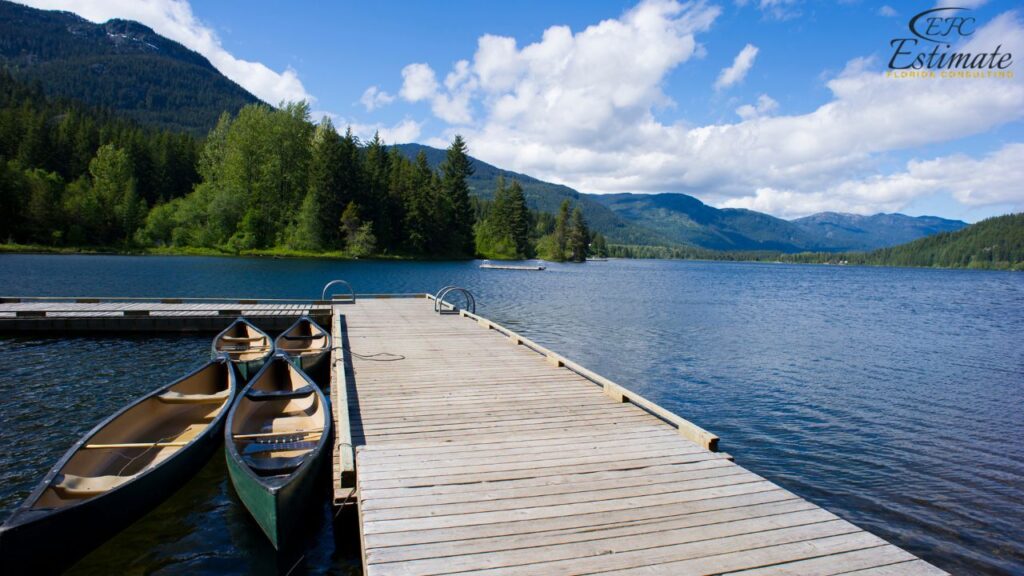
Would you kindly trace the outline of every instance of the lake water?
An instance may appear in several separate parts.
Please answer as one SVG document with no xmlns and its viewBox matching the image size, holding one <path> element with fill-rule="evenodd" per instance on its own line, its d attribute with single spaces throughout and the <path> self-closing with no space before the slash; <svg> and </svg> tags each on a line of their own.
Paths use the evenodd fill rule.
<svg viewBox="0 0 1024 576">
<path fill-rule="evenodd" d="M 1024 574 L 1024 273 L 661 261 L 615 261 L 551 266 L 543 273 L 479 270 L 477 262 L 348 262 L 223 258 L 5 255 L 0 256 L 0 295 L 316 297 L 329 279 L 345 278 L 360 292 L 432 292 L 449 283 L 467 287 L 476 295 L 479 312 L 631 388 L 722 437 L 721 448 L 746 467 L 947 570 L 967 574 Z M 209 340 L 204 337 L 75 338 L 64 340 L 0 336 L 0 515 L 5 517 L 76 438 L 126 401 L 186 373 L 206 360 Z M 161 507 L 77 565 L 76 574 L 274 572 L 275 561 L 297 566 L 294 573 L 359 573 L 359 554 L 351 521 L 333 522 L 325 504 L 301 557 L 277 560 L 227 483 L 221 454 L 196 478 Z"/>
</svg>

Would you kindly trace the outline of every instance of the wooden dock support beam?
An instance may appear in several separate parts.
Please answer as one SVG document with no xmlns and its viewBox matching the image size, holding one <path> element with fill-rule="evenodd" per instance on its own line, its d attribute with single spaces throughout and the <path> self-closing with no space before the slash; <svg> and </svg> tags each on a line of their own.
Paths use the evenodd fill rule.
<svg viewBox="0 0 1024 576">
<path fill-rule="evenodd" d="M 334 418 L 335 439 L 334 460 L 335 472 L 333 476 L 337 483 L 332 487 L 334 504 L 345 507 L 355 505 L 357 501 L 355 497 L 356 487 L 355 457 L 349 416 L 348 379 L 346 373 L 346 358 L 343 343 L 341 306 L 334 305 L 332 311 L 331 330 L 334 348 L 331 352 L 330 383 Z"/>
</svg>

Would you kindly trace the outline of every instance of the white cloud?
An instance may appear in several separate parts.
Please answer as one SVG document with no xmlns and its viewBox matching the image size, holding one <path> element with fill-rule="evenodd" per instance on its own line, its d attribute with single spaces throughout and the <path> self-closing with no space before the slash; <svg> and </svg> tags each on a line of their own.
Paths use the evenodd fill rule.
<svg viewBox="0 0 1024 576">
<path fill-rule="evenodd" d="M 773 99 L 766 94 L 760 94 L 755 105 L 747 104 L 741 106 L 736 109 L 736 113 L 744 120 L 751 120 L 759 117 L 768 116 L 775 112 L 778 108 L 778 102 Z"/>
<path fill-rule="evenodd" d="M 804 192 L 766 187 L 756 189 L 752 195 L 727 200 L 722 205 L 726 207 L 753 209 L 791 218 L 828 210 L 865 214 L 871 214 L 881 211 L 891 212 L 900 210 L 916 198 L 937 193 L 946 193 L 965 206 L 1009 205 L 1024 209 L 1024 143 L 1012 143 L 980 159 L 975 159 L 960 154 L 923 161 L 910 161 L 903 172 L 887 175 L 876 175 L 861 179 L 844 181 L 821 192 Z"/>
<path fill-rule="evenodd" d="M 898 16 L 898 12 L 892 7 L 888 5 L 884 5 L 878 10 L 878 14 L 885 17 L 894 17 Z"/>
<path fill-rule="evenodd" d="M 423 123 L 409 119 L 405 119 L 390 126 L 379 123 L 361 123 L 355 120 L 340 118 L 331 118 L 339 133 L 344 134 L 350 127 L 354 135 L 364 142 L 372 139 L 375 133 L 379 134 L 382 141 L 387 145 L 407 143 L 416 141 L 421 136 Z"/>
<path fill-rule="evenodd" d="M 804 213 L 818 207 L 835 209 L 867 207 L 854 188 L 836 186 L 841 182 L 866 180 L 864 174 L 875 174 L 891 154 L 978 134 L 1024 118 L 1024 80 L 1019 73 L 1012 79 L 887 79 L 879 63 L 869 58 L 856 58 L 825 84 L 831 95 L 820 107 L 800 114 L 779 115 L 777 103 L 767 95 L 736 110 L 741 121 L 705 125 L 659 120 L 655 113 L 672 104 L 661 88 L 670 74 L 697 55 L 698 35 L 712 24 L 719 9 L 702 3 L 681 4 L 665 0 L 643 2 L 620 17 L 574 32 L 566 27 L 550 27 L 539 41 L 521 47 L 514 39 L 483 35 L 468 70 L 457 64 L 449 75 L 459 92 L 437 84 L 427 98 L 472 94 L 469 103 L 481 111 L 470 125 L 453 125 L 435 137 L 449 139 L 456 130 L 468 138 L 473 154 L 484 161 L 588 192 L 689 192 L 710 203 L 749 202 L 758 195 L 775 199 L 773 212 Z M 1002 43 L 1002 52 L 1024 53 L 1024 26 L 1012 11 L 980 27 L 960 51 L 982 52 Z M 913 195 L 896 195 L 878 199 L 878 209 L 898 208 Z M 976 192 L 960 201 L 989 201 Z M 995 156 L 989 163 L 1008 162 L 1007 157 Z"/>
<path fill-rule="evenodd" d="M 797 7 L 803 0 L 760 0 L 757 7 L 761 10 L 765 17 L 777 20 L 786 20 L 800 16 L 801 12 Z"/>
<path fill-rule="evenodd" d="M 415 102 L 433 97 L 439 88 L 434 70 L 429 65 L 422 63 L 415 63 L 405 66 L 402 71 L 403 83 L 400 94 L 404 99 L 410 102 Z"/>
<path fill-rule="evenodd" d="M 360 101 L 368 113 L 376 109 L 387 105 L 394 101 L 395 97 L 379 89 L 378 86 L 369 86 L 364 92 L 360 99 Z"/>
<path fill-rule="evenodd" d="M 753 65 L 759 50 L 757 47 L 751 44 L 747 44 L 736 56 L 731 66 L 722 69 L 715 83 L 715 89 L 720 90 L 731 86 L 743 80 L 750 69 Z"/>
<path fill-rule="evenodd" d="M 276 105 L 282 101 L 315 100 L 305 89 L 295 70 L 289 68 L 279 73 L 260 63 L 236 58 L 225 49 L 214 31 L 196 18 L 187 0 L 18 0 L 27 5 L 43 9 L 56 9 L 70 11 L 94 22 L 103 22 L 112 18 L 135 20 L 151 28 L 159 34 L 177 42 L 203 55 L 223 74 L 266 102 Z"/>
<path fill-rule="evenodd" d="M 432 112 L 439 118 L 450 124 L 467 124 L 473 121 L 469 102 L 477 85 L 477 80 L 471 75 L 468 61 L 460 60 L 454 67 L 453 71 L 446 76 L 444 86 L 446 91 L 441 91 L 434 71 L 429 65 L 421 63 L 411 64 L 402 69 L 403 83 L 400 94 L 408 102 L 430 101 Z"/>
</svg>

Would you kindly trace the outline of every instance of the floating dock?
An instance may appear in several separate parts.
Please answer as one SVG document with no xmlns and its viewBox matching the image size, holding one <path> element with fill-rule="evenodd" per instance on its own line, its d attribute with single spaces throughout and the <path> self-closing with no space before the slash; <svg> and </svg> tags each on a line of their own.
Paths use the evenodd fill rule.
<svg viewBox="0 0 1024 576">
<path fill-rule="evenodd" d="M 358 508 L 364 572 L 368 576 L 451 574 L 701 574 L 934 575 L 942 571 L 734 463 L 729 455 L 717 451 L 717 436 L 625 388 L 477 314 L 471 293 L 449 286 L 438 295 L 348 295 L 325 300 L 70 298 L 0 298 L 0 331 L 10 333 L 214 332 L 243 314 L 265 330 L 284 330 L 298 315 L 309 314 L 333 331 L 335 345 L 331 374 L 332 409 L 336 427 L 332 481 L 335 505 Z M 465 296 L 467 311 L 445 303 L 444 291 Z"/>
<path fill-rule="evenodd" d="M 484 269 L 510 270 L 531 271 L 542 271 L 547 268 L 543 265 L 516 265 L 496 264 L 484 263 L 479 266 L 479 268 Z"/>
<path fill-rule="evenodd" d="M 209 298 L 108 298 L 85 297 L 0 297 L 0 332 L 7 333 L 63 333 L 186 332 L 217 333 L 238 317 L 243 316 L 258 324 L 263 330 L 284 330 L 300 316 L 308 315 L 327 324 L 331 313 L 331 302 L 319 300 Z"/>
<path fill-rule="evenodd" d="M 789 574 L 930 575 L 944 572 L 738 465 L 717 449 L 717 437 L 667 410 L 493 322 L 472 313 L 440 307 L 431 297 L 382 300 L 361 298 L 335 308 L 333 327 L 343 356 L 335 360 L 334 408 L 339 431 L 335 470 L 336 504 L 358 504 L 365 574 L 369 576 L 448 574 L 716 574 L 740 572 L 746 575 Z"/>
</svg>

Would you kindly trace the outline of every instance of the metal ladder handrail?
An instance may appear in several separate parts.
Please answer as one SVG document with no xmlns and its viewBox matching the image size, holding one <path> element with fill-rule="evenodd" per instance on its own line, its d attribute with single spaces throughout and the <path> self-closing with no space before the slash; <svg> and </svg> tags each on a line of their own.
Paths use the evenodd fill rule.
<svg viewBox="0 0 1024 576">
<path fill-rule="evenodd" d="M 351 296 L 351 302 L 355 303 L 356 299 L 356 294 L 350 283 L 344 280 L 337 279 L 329 282 L 325 285 L 322 291 L 322 295 L 321 300 L 326 302 L 327 298 L 327 292 L 330 287 L 334 285 L 343 285 L 348 289 Z"/>
<path fill-rule="evenodd" d="M 476 312 L 475 298 L 471 292 L 467 289 L 452 285 L 442 287 L 434 297 L 434 311 L 443 314 L 453 314 L 458 313 L 459 308 L 453 304 L 444 302 L 445 297 L 454 292 L 458 292 L 464 295 L 466 300 L 466 304 L 472 313 Z M 449 304 L 451 309 L 446 310 L 443 304 Z"/>
</svg>

